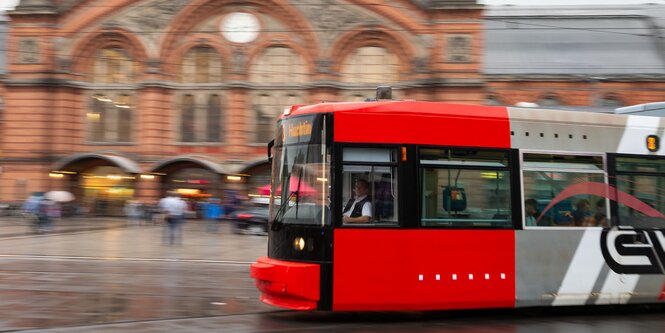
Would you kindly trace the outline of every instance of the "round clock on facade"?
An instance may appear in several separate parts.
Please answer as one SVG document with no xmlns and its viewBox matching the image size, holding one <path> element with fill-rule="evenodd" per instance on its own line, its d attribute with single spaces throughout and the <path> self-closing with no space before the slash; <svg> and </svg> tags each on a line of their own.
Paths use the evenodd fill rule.
<svg viewBox="0 0 665 333">
<path fill-rule="evenodd" d="M 227 15 L 222 21 L 220 27 L 223 36 L 229 41 L 235 43 L 248 43 L 256 39 L 258 35 L 260 27 L 260 23 L 256 16 L 250 13 L 236 12 Z"/>
</svg>

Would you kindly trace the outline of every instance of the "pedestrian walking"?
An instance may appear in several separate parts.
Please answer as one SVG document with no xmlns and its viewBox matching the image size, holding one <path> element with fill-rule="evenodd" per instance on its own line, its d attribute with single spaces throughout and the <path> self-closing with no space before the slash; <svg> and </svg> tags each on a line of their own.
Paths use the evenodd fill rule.
<svg viewBox="0 0 665 333">
<path fill-rule="evenodd" d="M 129 224 L 133 226 L 137 226 L 141 224 L 142 210 L 142 206 L 139 200 L 128 200 L 125 205 L 124 211 L 128 219 Z"/>
<path fill-rule="evenodd" d="M 164 237 L 164 243 L 168 243 L 169 245 L 182 244 L 182 235 L 181 226 L 184 221 L 184 215 L 187 208 L 186 202 L 180 198 L 176 192 L 170 192 L 167 197 L 160 199 L 159 206 L 160 210 L 163 211 L 166 216 L 166 223 Z"/>
<path fill-rule="evenodd" d="M 210 233 L 217 233 L 219 229 L 220 220 L 224 213 L 224 209 L 221 205 L 221 199 L 211 198 L 204 204 L 203 213 L 204 217 L 207 222 L 207 231 Z"/>
<path fill-rule="evenodd" d="M 58 216 L 58 209 L 55 203 L 51 200 L 43 196 L 39 203 L 38 211 L 37 215 L 38 221 L 36 232 L 39 233 L 50 231 L 53 229 L 53 225 L 52 220 Z"/>
</svg>

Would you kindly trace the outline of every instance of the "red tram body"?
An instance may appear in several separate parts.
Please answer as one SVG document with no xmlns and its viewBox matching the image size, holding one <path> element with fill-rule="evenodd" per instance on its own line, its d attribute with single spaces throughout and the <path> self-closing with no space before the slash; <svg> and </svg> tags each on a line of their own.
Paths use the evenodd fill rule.
<svg viewBox="0 0 665 333">
<path fill-rule="evenodd" d="M 290 108 L 280 120 L 275 146 L 268 253 L 250 267 L 264 303 L 297 310 L 368 311 L 395 311 L 641 303 L 659 303 L 664 297 L 665 271 L 664 201 L 660 183 L 665 184 L 665 161 L 656 141 L 665 131 L 661 118 L 504 107 L 476 106 L 410 101 L 379 101 L 356 103 L 330 103 Z M 354 201 L 352 186 L 360 178 L 370 183 L 371 223 L 354 224 L 343 222 L 344 201 Z M 536 214 L 526 207 L 529 199 L 538 204 Z M 596 202 L 595 216 L 590 211 Z"/>
</svg>

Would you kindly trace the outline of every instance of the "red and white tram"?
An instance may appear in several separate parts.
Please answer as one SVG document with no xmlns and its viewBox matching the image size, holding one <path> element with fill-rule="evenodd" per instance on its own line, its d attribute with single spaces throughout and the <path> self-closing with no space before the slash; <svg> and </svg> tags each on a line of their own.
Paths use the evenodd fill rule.
<svg viewBox="0 0 665 333">
<path fill-rule="evenodd" d="M 662 118 L 507 107 L 473 106 L 426 102 L 382 100 L 356 103 L 329 103 L 289 108 L 279 121 L 274 150 L 268 255 L 250 266 L 263 302 L 290 309 L 346 311 L 396 311 L 665 302 L 665 153 L 659 146 L 665 130 L 665 122 Z M 341 213 L 353 199 L 354 184 L 361 180 L 370 185 L 367 194 L 369 222 L 345 223 Z"/>
</svg>

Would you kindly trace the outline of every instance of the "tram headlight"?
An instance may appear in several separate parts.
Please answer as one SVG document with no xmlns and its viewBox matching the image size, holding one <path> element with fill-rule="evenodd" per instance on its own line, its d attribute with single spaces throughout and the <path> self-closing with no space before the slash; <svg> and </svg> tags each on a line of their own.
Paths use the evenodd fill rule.
<svg viewBox="0 0 665 333">
<path fill-rule="evenodd" d="M 294 244 L 293 242 L 294 248 L 295 250 L 300 251 L 304 250 L 306 243 L 303 237 L 298 237 L 294 239 Z"/>
</svg>

